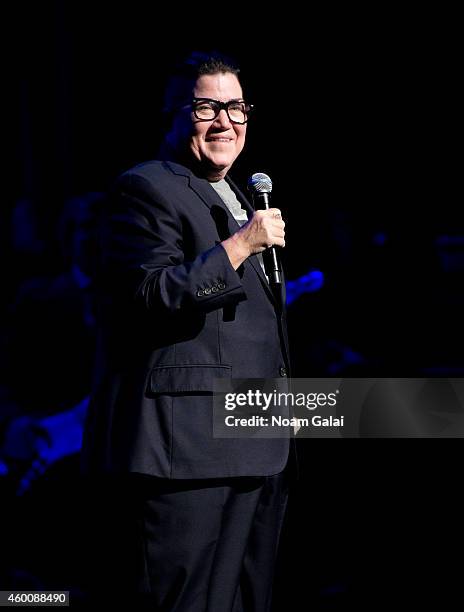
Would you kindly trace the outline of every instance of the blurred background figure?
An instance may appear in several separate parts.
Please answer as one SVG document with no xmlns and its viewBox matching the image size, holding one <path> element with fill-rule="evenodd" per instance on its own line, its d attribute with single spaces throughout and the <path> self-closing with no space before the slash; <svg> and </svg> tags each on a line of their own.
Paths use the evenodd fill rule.
<svg viewBox="0 0 464 612">
<path fill-rule="evenodd" d="M 0 375 L 0 460 L 2 489 L 9 492 L 10 510 L 15 516 L 15 524 L 22 528 L 16 530 L 6 529 L 5 541 L 11 543 L 10 574 L 35 577 L 44 584 L 69 570 L 72 554 L 64 542 L 69 541 L 68 528 L 76 519 L 79 485 L 79 454 L 90 386 L 95 344 L 93 294 L 94 272 L 98 255 L 97 235 L 100 211 L 105 197 L 101 192 L 89 192 L 66 200 L 56 226 L 56 248 L 60 255 L 48 269 L 45 265 L 39 270 L 32 264 L 29 277 L 24 266 L 24 276 L 18 284 L 14 298 L 6 312 L 1 330 Z M 13 216 L 13 222 L 19 224 L 13 242 L 14 252 L 32 261 L 44 252 L 38 240 L 28 247 L 32 229 L 22 213 L 30 208 L 21 204 Z M 61 551 L 61 556 L 42 558 L 38 552 L 47 543 Z M 17 519 L 23 513 L 29 518 L 22 523 Z M 45 512 L 44 499 L 49 501 Z"/>
</svg>

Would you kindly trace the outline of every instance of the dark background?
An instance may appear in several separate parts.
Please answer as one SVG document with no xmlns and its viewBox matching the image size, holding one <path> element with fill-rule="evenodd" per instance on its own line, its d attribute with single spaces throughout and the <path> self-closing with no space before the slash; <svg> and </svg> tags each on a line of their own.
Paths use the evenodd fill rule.
<svg viewBox="0 0 464 612">
<path fill-rule="evenodd" d="M 39 294 L 41 310 L 17 307 L 37 278 L 56 278 L 67 270 L 69 254 L 63 244 L 63 213 L 71 198 L 105 190 L 122 170 L 155 156 L 161 132 L 160 115 L 164 80 L 175 60 L 194 49 L 218 49 L 235 57 L 242 66 L 244 90 L 257 109 L 249 126 L 247 148 L 230 173 L 243 189 L 251 172 L 267 172 L 274 182 L 273 204 L 282 209 L 287 225 L 287 246 L 283 255 L 288 279 L 294 280 L 310 270 L 322 270 L 325 282 L 320 291 L 305 293 L 288 309 L 294 376 L 463 376 L 462 331 L 464 248 L 461 177 L 461 47 L 455 30 L 456 16 L 420 10 L 313 8 L 210 5 L 166 8 L 150 1 L 121 4 L 70 0 L 19 4 L 7 10 L 4 88 L 8 108 L 3 117 L 3 146 L 6 156 L 1 222 L 2 278 L 2 334 L 9 339 L 11 326 L 22 329 L 20 356 L 6 357 L 15 378 L 3 411 L 13 403 L 27 411 L 39 386 L 43 405 L 58 387 L 78 387 L 85 394 L 91 370 L 91 342 L 80 347 L 79 315 Z M 413 598 L 446 597 L 453 585 L 453 568 L 446 561 L 458 541 L 456 509 L 457 441 L 391 440 L 302 440 L 300 444 L 301 477 L 291 501 L 276 582 L 277 607 L 292 610 L 323 609 L 364 601 L 378 609 L 387 595 Z M 47 588 L 79 585 L 80 558 L 86 558 L 78 543 L 80 517 L 74 464 L 65 463 L 20 503 L 10 500 L 11 516 L 2 525 L 22 543 L 6 566 L 7 586 L 12 566 L 36 575 Z M 41 543 L 39 531 L 50 543 L 42 576 L 33 548 Z M 35 379 L 27 400 L 14 390 Z M 56 405 L 65 409 L 80 397 L 61 397 Z M 74 364 L 58 376 L 59 361 Z"/>
<path fill-rule="evenodd" d="M 155 157 L 160 135 L 161 92 L 167 72 L 175 60 L 194 48 L 218 48 L 235 56 L 243 66 L 244 86 L 257 109 L 249 130 L 247 149 L 231 172 L 243 188 L 251 172 L 268 172 L 274 183 L 273 204 L 283 209 L 288 225 L 288 247 L 284 255 L 288 279 L 295 279 L 312 267 L 325 272 L 325 290 L 317 295 L 306 295 L 295 306 L 293 316 L 298 339 L 294 359 L 297 374 L 308 375 L 306 352 L 329 336 L 360 353 L 383 373 L 413 375 L 424 369 L 462 368 L 457 317 L 463 301 L 455 270 L 462 246 L 445 237 L 463 236 L 462 206 L 457 177 L 458 116 L 457 39 L 453 36 L 452 19 L 424 13 L 376 14 L 341 12 L 290 11 L 286 14 L 242 7 L 235 12 L 221 8 L 195 19 L 193 9 L 165 14 L 150 3 L 135 2 L 128 6 L 74 1 L 20 4 L 11 25 L 14 33 L 6 67 L 12 79 L 7 88 L 14 106 L 5 118 L 9 161 L 2 224 L 7 249 L 13 203 L 27 197 L 36 215 L 37 233 L 52 266 L 60 263 L 56 252 L 56 223 L 66 198 L 90 191 L 104 191 L 118 173 L 138 162 Z M 11 281 L 13 294 L 19 273 L 16 266 L 5 267 Z M 316 365 L 322 371 L 333 356 L 319 357 Z M 30 274 L 33 263 L 26 261 L 24 274 Z"/>
</svg>

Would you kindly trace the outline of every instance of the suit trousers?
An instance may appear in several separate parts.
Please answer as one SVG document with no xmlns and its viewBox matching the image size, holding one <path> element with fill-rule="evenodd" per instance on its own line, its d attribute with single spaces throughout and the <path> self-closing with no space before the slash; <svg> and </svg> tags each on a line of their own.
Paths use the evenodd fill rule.
<svg viewBox="0 0 464 612">
<path fill-rule="evenodd" d="M 106 510 L 94 535 L 92 558 L 97 586 L 93 591 L 107 603 L 112 600 L 120 605 L 123 600 L 131 608 L 163 612 L 268 612 L 271 608 L 272 587 L 279 540 L 288 497 L 288 477 L 285 469 L 281 474 L 265 477 L 246 477 L 198 480 L 168 480 L 133 474 L 122 481 L 114 481 L 110 490 L 99 488 L 100 498 L 104 490 Z"/>
</svg>

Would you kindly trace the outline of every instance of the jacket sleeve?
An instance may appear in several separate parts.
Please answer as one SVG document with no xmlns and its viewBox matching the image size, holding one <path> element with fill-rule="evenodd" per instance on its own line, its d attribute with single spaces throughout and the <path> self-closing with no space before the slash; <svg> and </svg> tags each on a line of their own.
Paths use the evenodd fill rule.
<svg viewBox="0 0 464 612">
<path fill-rule="evenodd" d="M 110 208 L 103 222 L 102 235 L 102 272 L 106 290 L 118 293 L 123 292 L 127 300 L 136 302 L 146 310 L 176 312 L 193 309 L 207 312 L 237 303 L 246 297 L 239 275 L 232 266 L 226 252 L 220 243 L 187 261 L 184 254 L 185 220 L 181 220 L 175 208 L 164 193 L 157 189 L 145 178 L 138 175 L 127 174 L 120 178 L 110 199 Z"/>
</svg>

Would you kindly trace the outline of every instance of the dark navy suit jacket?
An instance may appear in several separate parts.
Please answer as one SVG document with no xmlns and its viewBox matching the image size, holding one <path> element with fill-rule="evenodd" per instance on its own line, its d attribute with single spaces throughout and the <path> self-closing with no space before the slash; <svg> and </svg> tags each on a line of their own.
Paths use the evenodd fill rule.
<svg viewBox="0 0 464 612">
<path fill-rule="evenodd" d="M 289 438 L 255 439 L 229 439 L 212 437 L 212 393 L 214 378 L 277 378 L 285 376 L 289 366 L 283 295 L 273 295 L 256 256 L 249 257 L 236 272 L 220 242 L 239 229 L 237 222 L 207 180 L 197 177 L 186 167 L 170 162 L 151 161 L 137 166 L 121 176 L 110 199 L 103 227 L 99 298 L 100 327 L 93 392 L 84 437 L 83 460 L 85 469 L 124 472 L 138 472 L 165 478 L 208 478 L 270 475 L 282 471 L 288 461 Z M 251 212 L 251 205 L 233 183 L 226 178 L 244 207 Z"/>
</svg>

